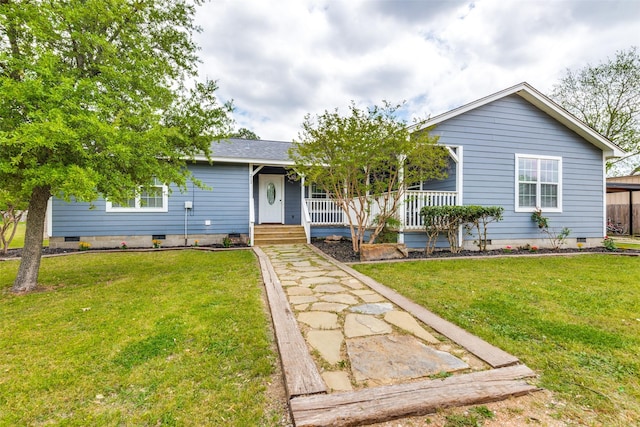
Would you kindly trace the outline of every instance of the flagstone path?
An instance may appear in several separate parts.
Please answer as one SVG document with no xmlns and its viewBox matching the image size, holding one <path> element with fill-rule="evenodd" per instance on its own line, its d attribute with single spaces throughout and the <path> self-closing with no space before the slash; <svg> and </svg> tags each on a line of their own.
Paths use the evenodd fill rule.
<svg viewBox="0 0 640 427">
<path fill-rule="evenodd" d="M 309 245 L 275 245 L 255 248 L 263 266 L 263 275 L 273 282 L 274 288 L 268 294 L 270 299 L 286 299 L 275 304 L 270 300 L 277 336 L 282 328 L 276 324 L 294 320 L 313 361 L 305 364 L 304 345 L 297 342 L 297 331 L 280 332 L 279 343 L 283 364 L 302 364 L 296 368 L 282 366 L 286 376 L 306 376 L 314 367 L 318 372 L 310 372 L 308 379 L 286 378 L 292 405 L 292 412 L 296 425 L 322 425 L 324 414 L 319 419 L 316 412 L 327 412 L 323 402 L 309 409 L 310 401 L 303 401 L 298 395 L 347 393 L 342 395 L 347 399 L 360 391 L 375 391 L 377 387 L 396 386 L 415 381 L 466 375 L 511 365 L 520 365 L 518 360 L 419 307 L 378 283 L 327 257 Z M 323 422 L 334 425 L 351 417 L 340 414 Z M 535 387 L 520 382 L 517 390 L 510 394 L 522 394 L 523 390 L 532 391 Z M 377 420 L 400 416 L 402 411 L 392 410 Z M 525 377 L 534 375 L 527 367 L 515 376 Z M 314 378 L 319 374 L 321 382 Z M 292 354 L 301 351 L 298 357 Z"/>
</svg>

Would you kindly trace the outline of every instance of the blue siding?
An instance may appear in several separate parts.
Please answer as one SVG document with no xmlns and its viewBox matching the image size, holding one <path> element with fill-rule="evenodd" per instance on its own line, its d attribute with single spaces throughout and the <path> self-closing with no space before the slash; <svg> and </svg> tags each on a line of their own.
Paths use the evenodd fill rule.
<svg viewBox="0 0 640 427">
<path fill-rule="evenodd" d="M 563 179 L 562 213 L 542 213 L 550 219 L 550 228 L 568 227 L 572 230 L 571 237 L 602 237 L 604 194 L 603 190 L 602 151 L 586 141 L 517 95 L 512 95 L 475 109 L 440 124 L 435 130 L 443 144 L 463 146 L 463 204 L 496 205 L 505 208 L 504 221 L 489 225 L 490 239 L 544 238 L 530 218 L 530 213 L 515 213 L 515 153 L 562 157 Z"/>
<path fill-rule="evenodd" d="M 53 216 L 53 227 L 52 232 L 54 237 L 90 235 L 96 236 L 125 235 L 180 234 L 184 233 L 185 216 L 184 201 L 193 201 L 193 208 L 187 215 L 188 233 L 193 234 L 248 233 L 249 209 L 248 166 L 241 164 L 188 165 L 195 177 L 203 182 L 210 189 L 201 189 L 190 184 L 187 192 L 181 194 L 175 187 L 169 197 L 168 213 L 124 213 L 106 212 L 104 199 L 96 201 L 92 204 L 75 202 L 67 203 L 59 199 L 54 199 L 52 212 Z M 210 226 L 205 225 L 206 220 L 212 221 Z"/>
<path fill-rule="evenodd" d="M 439 180 L 431 180 L 423 182 L 423 189 L 430 191 L 456 191 L 456 182 L 457 164 L 453 159 L 449 159 L 448 173 L 446 178 Z"/>
<path fill-rule="evenodd" d="M 336 235 L 341 236 L 348 239 L 352 239 L 351 238 L 350 230 L 348 226 L 312 226 L 311 229 L 311 238 L 323 238 L 329 236 Z"/>
<path fill-rule="evenodd" d="M 298 181 L 290 181 L 285 176 L 285 224 L 290 225 L 301 225 L 301 183 Z"/>
</svg>

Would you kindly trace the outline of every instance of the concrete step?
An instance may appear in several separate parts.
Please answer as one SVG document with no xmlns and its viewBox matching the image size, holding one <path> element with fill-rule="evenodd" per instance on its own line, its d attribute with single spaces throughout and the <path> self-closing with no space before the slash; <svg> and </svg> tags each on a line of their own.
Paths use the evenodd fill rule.
<svg viewBox="0 0 640 427">
<path fill-rule="evenodd" d="M 254 245 L 294 244 L 295 243 L 306 243 L 306 235 L 303 227 L 299 225 L 256 225 L 254 229 Z"/>
</svg>

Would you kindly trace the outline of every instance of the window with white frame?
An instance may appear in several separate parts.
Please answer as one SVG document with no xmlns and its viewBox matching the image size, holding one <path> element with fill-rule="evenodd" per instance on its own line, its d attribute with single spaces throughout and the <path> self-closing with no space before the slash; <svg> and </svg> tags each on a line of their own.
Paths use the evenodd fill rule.
<svg viewBox="0 0 640 427">
<path fill-rule="evenodd" d="M 314 183 L 313 182 L 310 186 L 309 197 L 313 199 L 319 199 L 317 198 L 323 199 L 328 197 L 327 193 L 318 185 Z"/>
<path fill-rule="evenodd" d="M 151 187 L 142 191 L 135 197 L 128 200 L 123 204 L 107 201 L 106 204 L 106 212 L 168 212 L 168 195 L 167 186 L 161 183 L 156 179 Z"/>
<path fill-rule="evenodd" d="M 548 212 L 561 212 L 562 208 L 562 157 L 525 155 L 523 154 L 516 154 L 515 160 L 516 166 L 516 181 L 515 210 L 521 212 L 531 212 L 538 208 Z"/>
</svg>

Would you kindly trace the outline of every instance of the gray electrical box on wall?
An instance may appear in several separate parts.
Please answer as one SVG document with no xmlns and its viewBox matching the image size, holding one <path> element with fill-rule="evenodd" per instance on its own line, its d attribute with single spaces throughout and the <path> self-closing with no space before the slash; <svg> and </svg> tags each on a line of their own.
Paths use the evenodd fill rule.
<svg viewBox="0 0 640 427">
<path fill-rule="evenodd" d="M 193 207 L 193 202 L 191 201 L 185 201 L 184 204 L 184 208 L 187 209 L 192 209 Z"/>
</svg>

